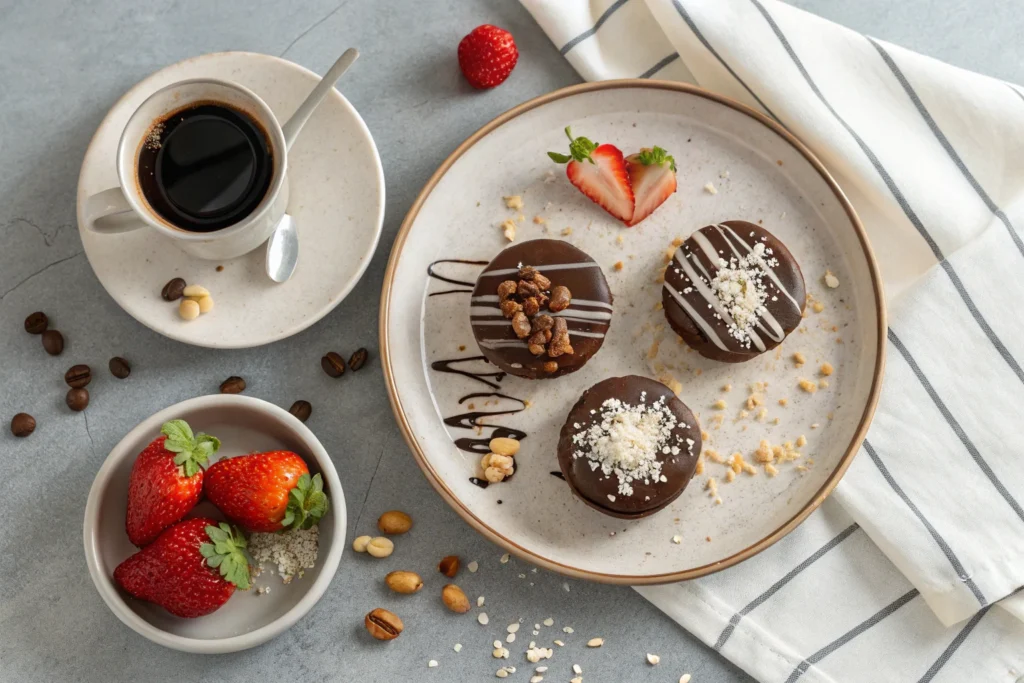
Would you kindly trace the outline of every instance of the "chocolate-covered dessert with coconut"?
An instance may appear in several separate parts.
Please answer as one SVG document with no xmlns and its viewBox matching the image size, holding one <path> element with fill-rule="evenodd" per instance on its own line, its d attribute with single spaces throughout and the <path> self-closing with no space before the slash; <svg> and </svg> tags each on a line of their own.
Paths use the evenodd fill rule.
<svg viewBox="0 0 1024 683">
<path fill-rule="evenodd" d="M 661 383 L 644 377 L 632 375 L 605 379 L 587 390 L 571 410 L 560 433 L 557 455 L 562 474 L 574 493 L 588 505 L 605 514 L 626 519 L 646 517 L 666 507 L 681 494 L 693 475 L 702 446 L 700 426 L 689 408 Z"/>
</svg>

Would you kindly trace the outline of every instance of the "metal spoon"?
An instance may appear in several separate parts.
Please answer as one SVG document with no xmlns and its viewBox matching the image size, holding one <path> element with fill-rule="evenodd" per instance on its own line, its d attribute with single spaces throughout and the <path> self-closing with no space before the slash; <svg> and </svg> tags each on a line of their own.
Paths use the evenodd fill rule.
<svg viewBox="0 0 1024 683">
<path fill-rule="evenodd" d="M 266 271 L 271 280 L 282 284 L 290 278 L 296 267 L 298 255 L 298 238 L 295 221 L 292 216 L 284 214 L 267 242 L 266 263 Z M 350 48 L 344 52 L 291 117 L 282 127 L 287 148 L 291 148 L 299 133 L 314 111 L 342 76 L 359 56 L 358 50 Z"/>
</svg>

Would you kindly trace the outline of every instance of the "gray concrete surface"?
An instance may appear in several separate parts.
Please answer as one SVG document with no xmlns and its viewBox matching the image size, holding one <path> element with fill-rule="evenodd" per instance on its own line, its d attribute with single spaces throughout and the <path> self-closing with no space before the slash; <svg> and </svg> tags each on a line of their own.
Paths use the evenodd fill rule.
<svg viewBox="0 0 1024 683">
<path fill-rule="evenodd" d="M 504 625 L 521 616 L 531 625 L 548 616 L 577 630 L 549 664 L 548 681 L 568 681 L 572 662 L 583 665 L 586 682 L 675 681 L 687 671 L 696 683 L 750 680 L 628 589 L 569 581 L 518 562 L 498 563 L 502 551 L 480 538 L 435 495 L 418 471 L 393 422 L 376 357 L 377 301 L 390 244 L 410 203 L 435 167 L 469 133 L 502 111 L 526 99 L 579 80 L 518 3 L 511 0 L 376 0 L 221 1 L 175 0 L 168 2 L 0 0 L 0 419 L 0 681 L 234 681 L 295 679 L 324 681 L 489 680 L 499 665 L 490 655 L 490 642 Z M 264 348 L 236 352 L 197 350 L 166 340 L 131 320 L 102 290 L 81 252 L 73 205 L 78 167 L 93 129 L 120 94 L 153 70 L 188 56 L 233 48 L 276 54 L 323 73 L 344 46 L 358 45 L 364 57 L 344 81 L 345 93 L 365 118 L 379 145 L 387 179 L 387 214 L 381 248 L 356 291 L 326 319 L 293 338 Z M 350 533 L 367 531 L 386 508 L 405 508 L 417 522 L 394 557 L 379 564 L 348 554 L 324 599 L 289 632 L 261 648 L 224 657 L 184 655 L 153 645 L 120 624 L 104 606 L 88 578 L 82 553 L 81 520 L 89 484 L 108 450 L 137 422 L 163 406 L 215 390 L 232 373 L 247 378 L 250 394 L 286 406 L 303 397 L 315 404 L 310 425 L 333 455 L 349 500 Z M 796 5 L 954 63 L 1019 82 L 1024 81 L 1019 0 L 794 0 Z M 448 614 L 432 596 L 399 599 L 387 594 L 380 577 L 399 566 L 431 574 L 441 551 L 480 561 L 482 570 L 461 580 L 470 595 L 485 595 L 494 629 Z M 454 62 L 455 45 L 465 32 L 485 21 L 502 25 L 515 35 L 522 57 L 510 81 L 492 92 L 475 93 L 463 83 Z M 73 415 L 63 404 L 62 373 L 77 361 L 98 369 L 89 410 Z M 24 316 L 37 308 L 48 312 L 68 338 L 63 357 L 51 358 L 21 329 Z M 406 619 L 407 633 L 388 646 L 371 641 L 361 627 L 361 615 L 375 606 L 393 607 Z M 375 355 L 365 370 L 336 383 L 322 373 L 317 359 L 328 349 L 350 352 L 363 344 Z M 19 410 L 35 414 L 40 426 L 31 438 L 15 441 L 6 426 Z M 111 355 L 124 355 L 135 364 L 130 380 L 116 384 L 104 371 Z M 587 651 L 580 643 L 592 635 L 606 638 L 605 648 Z M 529 668 L 519 655 L 515 680 L 526 681 Z M 647 666 L 645 652 L 661 654 L 661 666 Z"/>
</svg>

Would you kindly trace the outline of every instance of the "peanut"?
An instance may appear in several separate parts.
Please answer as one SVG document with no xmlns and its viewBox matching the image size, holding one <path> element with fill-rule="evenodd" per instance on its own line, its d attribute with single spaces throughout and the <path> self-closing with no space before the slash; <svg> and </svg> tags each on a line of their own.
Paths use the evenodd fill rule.
<svg viewBox="0 0 1024 683">
<path fill-rule="evenodd" d="M 442 600 L 446 607 L 450 610 L 457 613 L 464 613 L 470 611 L 470 603 L 467 597 L 460 587 L 454 584 L 446 584 L 442 590 Z"/>
</svg>

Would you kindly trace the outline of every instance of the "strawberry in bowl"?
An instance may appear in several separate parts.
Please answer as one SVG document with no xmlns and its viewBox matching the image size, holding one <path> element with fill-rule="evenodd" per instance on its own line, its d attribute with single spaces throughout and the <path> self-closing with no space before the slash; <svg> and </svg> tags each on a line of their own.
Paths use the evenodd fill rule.
<svg viewBox="0 0 1024 683">
<path fill-rule="evenodd" d="M 220 460 L 209 467 L 204 480 L 204 490 L 207 498 L 228 518 L 250 532 L 275 532 L 284 529 L 308 529 L 319 521 L 327 511 L 329 503 L 320 474 L 311 476 L 307 465 L 296 453 L 280 450 L 244 455 Z"/>
<path fill-rule="evenodd" d="M 166 421 L 161 427 L 161 435 L 148 444 L 135 459 L 129 481 L 126 521 L 126 529 L 130 542 L 139 547 L 149 544 L 164 530 L 184 517 L 199 501 L 202 491 L 205 462 L 220 448 L 220 439 L 203 433 L 194 434 L 188 423 L 180 419 Z"/>
<path fill-rule="evenodd" d="M 248 590 L 250 586 L 249 566 L 252 561 L 246 549 L 246 539 L 238 530 L 225 523 L 206 518 L 192 518 L 175 524 L 162 532 L 152 542 L 117 566 L 113 575 L 115 582 L 134 598 L 155 603 L 177 617 L 197 618 L 211 613 L 222 607 L 237 589 Z"/>
</svg>

